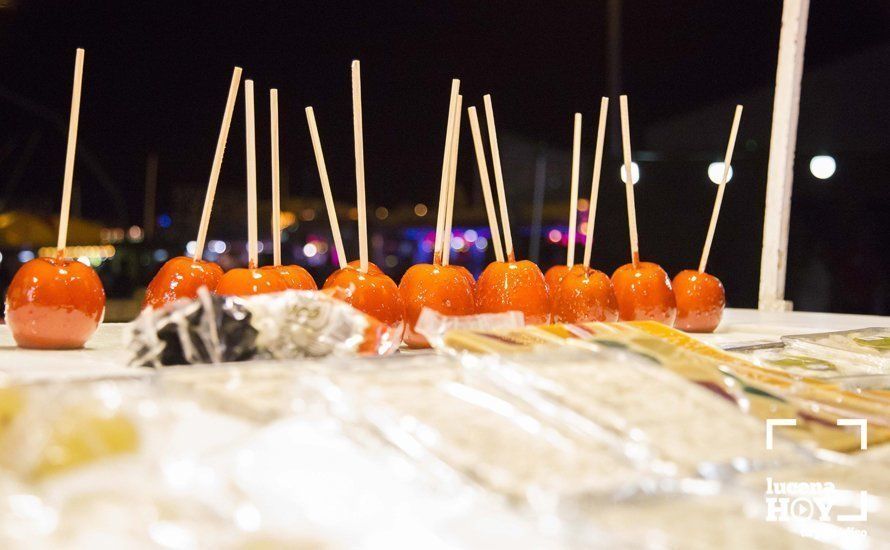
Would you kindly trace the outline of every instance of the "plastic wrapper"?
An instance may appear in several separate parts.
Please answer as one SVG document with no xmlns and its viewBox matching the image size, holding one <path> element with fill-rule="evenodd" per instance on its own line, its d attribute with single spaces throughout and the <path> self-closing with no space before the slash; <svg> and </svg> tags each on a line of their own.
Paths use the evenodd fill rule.
<svg viewBox="0 0 890 550">
<path fill-rule="evenodd" d="M 395 351 L 399 343 L 392 329 L 324 292 L 312 291 L 288 291 L 242 298 L 211 295 L 203 288 L 196 300 L 176 302 L 158 310 L 145 309 L 132 324 L 127 337 L 127 345 L 132 353 L 131 365 L 156 367 L 168 365 L 218 363 L 262 359 L 287 359 L 328 356 L 381 355 Z"/>
<path fill-rule="evenodd" d="M 621 454 L 607 433 L 601 441 L 578 437 L 562 425 L 534 415 L 523 403 L 487 384 L 467 379 L 455 359 L 407 357 L 388 368 L 328 372 L 326 395 L 342 419 L 365 426 L 413 459 L 445 477 L 453 475 L 472 484 L 504 496 L 511 501 L 543 506 L 554 505 L 562 495 L 585 493 L 611 494 L 651 473 L 643 471 Z"/>
<path fill-rule="evenodd" d="M 726 399 L 663 368 L 656 359 L 629 349 L 600 346 L 584 350 L 573 348 L 552 349 L 513 355 L 503 360 L 486 357 L 471 361 L 495 383 L 523 399 L 537 410 L 540 415 L 563 419 L 576 433 L 600 438 L 603 431 L 614 433 L 629 445 L 636 444 L 649 449 L 652 463 L 671 475 L 696 476 L 717 479 L 728 477 L 735 472 L 812 461 L 811 453 L 777 437 L 773 450 L 765 449 L 765 429 L 763 423 L 747 415 Z"/>
<path fill-rule="evenodd" d="M 428 326 L 430 342 L 444 350 L 509 356 L 528 352 L 570 347 L 589 351 L 604 347 L 620 348 L 651 358 L 653 363 L 673 372 L 733 402 L 739 409 L 763 421 L 772 418 L 795 419 L 796 425 L 781 429 L 783 434 L 808 445 L 832 450 L 851 451 L 859 449 L 859 435 L 855 427 L 838 425 L 837 420 L 845 418 L 866 418 L 872 427 L 869 431 L 869 443 L 874 445 L 890 440 L 890 408 L 886 407 L 886 392 L 867 390 L 850 391 L 828 381 L 804 379 L 779 370 L 768 369 L 699 341 L 681 332 L 656 322 L 629 322 L 543 325 L 513 329 L 465 330 L 461 329 L 437 332 Z"/>
<path fill-rule="evenodd" d="M 124 402 L 121 392 L 113 382 L 91 384 L 55 384 L 0 387 L 0 467 L 28 480 L 38 480 L 110 457 L 136 452 L 142 443 L 138 428 L 139 416 L 135 409 L 137 402 Z"/>
<path fill-rule="evenodd" d="M 284 367 L 255 368 L 248 366 L 218 369 L 194 369 L 164 372 L 151 381 L 121 380 L 51 386 L 5 387 L 0 402 L 4 404 L 0 470 L 0 548 L 43 548 L 395 548 L 493 547 L 503 543 L 512 547 L 558 548 L 551 536 L 538 530 L 534 522 L 504 506 L 501 500 L 462 483 L 445 483 L 373 436 L 342 424 L 322 408 L 304 408 L 314 390 L 301 382 L 299 372 L 309 379 L 317 375 Z M 272 383 L 283 387 L 279 394 L 293 405 L 277 410 L 275 421 L 258 424 L 243 415 L 231 415 L 215 403 L 239 392 L 260 398 Z M 89 422 L 72 431 L 71 406 L 83 408 L 102 418 L 121 418 L 132 428 L 133 444 L 110 451 L 103 428 Z M 38 472 L 44 454 L 61 455 L 53 434 L 80 432 L 75 441 L 91 440 L 98 452 L 61 468 Z M 231 393 L 199 395 L 201 371 L 213 377 L 213 386 L 226 386 Z M 284 379 L 285 370 L 298 376 Z"/>
<path fill-rule="evenodd" d="M 790 350 L 799 350 L 805 353 L 823 357 L 828 360 L 837 360 L 856 363 L 869 368 L 871 373 L 890 374 L 890 327 L 883 328 L 868 328 L 855 330 L 813 334 L 785 336 L 781 340 Z"/>
<path fill-rule="evenodd" d="M 827 357 L 828 354 L 790 348 L 781 343 L 771 343 L 759 345 L 734 348 L 732 351 L 764 368 L 786 373 L 798 378 L 832 379 L 843 376 L 852 376 L 873 374 L 881 370 L 859 361 L 841 357 Z"/>
<path fill-rule="evenodd" d="M 830 539 L 838 539 L 843 533 L 835 533 L 833 538 L 825 536 L 824 527 L 814 520 L 801 520 L 794 523 L 772 523 L 765 521 L 764 502 L 752 495 L 715 486 L 711 489 L 688 487 L 686 492 L 631 495 L 604 506 L 601 502 L 568 502 L 563 504 L 562 519 L 576 529 L 575 538 L 581 547 L 596 546 L 600 531 L 608 532 L 619 542 L 616 548 L 679 548 L 691 550 L 711 550 L 717 548 L 728 550 L 748 550 L 754 548 L 779 548 L 793 550 L 825 549 L 843 547 Z"/>
</svg>

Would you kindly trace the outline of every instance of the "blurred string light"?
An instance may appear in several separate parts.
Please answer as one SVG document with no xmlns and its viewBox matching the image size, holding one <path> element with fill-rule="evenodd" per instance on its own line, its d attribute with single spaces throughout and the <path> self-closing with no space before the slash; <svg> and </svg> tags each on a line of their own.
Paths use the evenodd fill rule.
<svg viewBox="0 0 890 550">
<path fill-rule="evenodd" d="M 135 242 L 142 242 L 144 235 L 143 229 L 137 225 L 133 225 L 127 230 L 127 235 L 130 241 Z"/>
<path fill-rule="evenodd" d="M 103 243 L 117 243 L 122 242 L 125 236 L 125 232 L 123 228 L 104 228 L 100 230 L 100 241 Z"/>
<path fill-rule="evenodd" d="M 88 264 L 91 260 L 96 266 L 103 260 L 113 258 L 117 250 L 111 245 L 87 245 L 85 246 L 79 245 L 66 247 L 66 254 L 70 257 L 75 258 L 79 261 L 81 257 L 86 258 Z M 37 252 L 37 257 L 56 257 L 57 251 L 56 247 L 40 247 Z M 32 260 L 35 254 L 30 251 L 22 251 L 29 253 Z"/>
<path fill-rule="evenodd" d="M 462 237 L 457 236 L 452 239 L 451 244 L 453 250 L 458 251 L 464 248 L 465 242 Z"/>
<path fill-rule="evenodd" d="M 639 181 L 640 177 L 640 171 L 639 166 L 636 162 L 632 162 L 631 165 L 632 179 L 632 183 L 635 184 Z M 627 183 L 627 178 L 626 169 L 623 163 L 620 168 L 620 178 L 623 183 Z"/>
<path fill-rule="evenodd" d="M 385 207 L 381 206 L 381 207 L 376 208 L 375 213 L 376 217 L 381 220 L 385 220 L 388 216 L 389 214 L 389 210 Z"/>
<path fill-rule="evenodd" d="M 280 224 L 282 229 L 285 229 L 292 225 L 296 222 L 296 214 L 291 211 L 280 211 Z"/>
<path fill-rule="evenodd" d="M 475 242 L 475 246 L 478 250 L 483 251 L 488 247 L 488 240 L 485 236 L 481 236 L 477 238 Z"/>
<path fill-rule="evenodd" d="M 221 254 L 225 252 L 227 248 L 227 244 L 223 241 L 219 240 L 211 240 L 209 243 L 209 247 L 213 252 L 217 254 Z"/>
<path fill-rule="evenodd" d="M 428 207 L 424 204 L 423 203 L 419 203 L 414 206 L 414 213 L 419 217 L 423 217 L 427 215 L 428 211 Z"/>
<path fill-rule="evenodd" d="M 186 251 L 187 255 L 192 256 L 195 254 L 197 244 L 196 241 L 189 241 L 186 246 Z"/>
<path fill-rule="evenodd" d="M 826 155 L 816 155 L 810 161 L 809 168 L 813 176 L 819 179 L 825 180 L 833 176 L 836 170 L 836 161 L 832 156 Z"/>
<path fill-rule="evenodd" d="M 34 259 L 35 255 L 33 251 L 29 250 L 23 250 L 18 253 L 17 257 L 20 263 L 25 263 L 29 261 Z"/>
<path fill-rule="evenodd" d="M 158 226 L 165 229 L 171 227 L 172 223 L 172 218 L 167 214 L 162 214 L 158 217 L 157 222 Z"/>
<path fill-rule="evenodd" d="M 563 236 L 561 231 L 557 229 L 551 229 L 548 234 L 548 238 L 551 242 L 556 243 L 561 242 Z"/>
<path fill-rule="evenodd" d="M 305 257 L 310 258 L 314 257 L 318 252 L 318 248 L 316 244 L 312 242 L 309 242 L 304 245 L 302 250 Z"/>
<path fill-rule="evenodd" d="M 166 261 L 169 257 L 168 252 L 164 249 L 158 249 L 153 252 L 153 259 L 158 263 Z"/>
<path fill-rule="evenodd" d="M 301 213 L 302 220 L 307 221 L 311 221 L 315 219 L 316 213 L 314 209 L 310 208 L 305 208 Z"/>
<path fill-rule="evenodd" d="M 468 229 L 464 234 L 464 240 L 469 243 L 472 243 L 476 241 L 478 237 L 478 233 L 474 230 L 472 229 Z"/>
<path fill-rule="evenodd" d="M 589 207 L 589 201 L 586 199 L 582 198 L 578 200 L 578 203 L 577 207 L 580 212 L 584 212 L 588 211 Z"/>
<path fill-rule="evenodd" d="M 724 162 L 712 162 L 708 167 L 708 176 L 711 181 L 716 184 L 720 183 L 723 176 L 724 166 Z M 733 175 L 733 169 L 730 164 L 729 170 L 727 176 L 726 182 L 728 182 L 732 179 Z"/>
</svg>

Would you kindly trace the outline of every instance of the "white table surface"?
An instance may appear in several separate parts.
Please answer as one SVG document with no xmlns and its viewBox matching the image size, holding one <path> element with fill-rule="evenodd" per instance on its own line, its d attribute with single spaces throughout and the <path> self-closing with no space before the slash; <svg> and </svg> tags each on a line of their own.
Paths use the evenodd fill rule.
<svg viewBox="0 0 890 550">
<path fill-rule="evenodd" d="M 151 374 L 152 370 L 127 366 L 130 355 L 123 343 L 126 324 L 116 323 L 107 323 L 102 325 L 84 349 L 63 351 L 25 350 L 17 348 L 8 327 L 0 324 L 0 380 L 5 376 L 16 381 L 61 380 L 98 377 L 112 375 L 142 376 Z M 878 316 L 798 312 L 764 312 L 746 309 L 727 309 L 722 324 L 714 334 L 696 335 L 703 340 L 719 346 L 776 341 L 783 335 L 845 330 L 877 326 L 890 327 L 890 317 Z"/>
</svg>

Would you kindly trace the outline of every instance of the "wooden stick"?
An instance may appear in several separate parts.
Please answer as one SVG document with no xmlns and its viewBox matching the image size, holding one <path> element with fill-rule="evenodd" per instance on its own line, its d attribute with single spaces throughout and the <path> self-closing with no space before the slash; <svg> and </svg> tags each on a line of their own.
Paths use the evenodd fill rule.
<svg viewBox="0 0 890 550">
<path fill-rule="evenodd" d="M 216 190 L 218 182 L 235 103 L 237 98 L 242 70 L 240 67 L 235 67 L 233 72 L 225 108 L 212 165 L 196 242 L 195 251 L 193 257 L 195 261 L 201 261 L 204 250 L 209 223 Z"/>
<path fill-rule="evenodd" d="M 598 128 L 591 189 L 588 213 L 587 231 L 584 254 L 584 266 L 590 267 L 596 215 L 599 188 L 601 176 L 602 160 L 609 101 L 609 98 L 603 97 L 601 101 L 600 115 Z"/>
<path fill-rule="evenodd" d="M 456 171 L 459 145 L 461 121 L 462 96 L 458 95 L 453 126 L 452 147 L 449 156 L 449 181 L 447 197 L 447 206 L 445 224 L 443 234 L 443 248 L 442 265 L 447 266 L 450 262 L 454 201 L 456 181 Z"/>
<path fill-rule="evenodd" d="M 620 112 L 622 135 L 622 145 L 626 175 L 626 180 L 625 185 L 629 227 L 632 262 L 635 268 L 639 262 L 639 251 L 637 227 L 635 210 L 634 191 L 631 154 L 629 121 L 627 101 L 627 95 L 620 95 Z"/>
<path fill-rule="evenodd" d="M 280 202 L 279 137 L 278 102 L 278 89 L 270 89 L 270 116 L 271 138 L 271 162 L 272 184 L 272 221 L 273 259 L 273 266 L 281 266 L 281 233 L 280 218 L 281 209 Z"/>
<path fill-rule="evenodd" d="M 444 150 L 443 157 L 436 231 L 434 245 L 433 264 L 438 265 L 442 264 L 443 248 L 443 238 L 445 221 L 447 210 L 449 160 L 452 150 L 454 119 L 460 117 L 460 110 L 457 105 L 460 81 L 453 78 L 452 82 Z"/>
<path fill-rule="evenodd" d="M 360 63 L 355 59 L 352 63 L 352 86 L 354 143 L 355 154 L 357 198 L 360 269 L 361 273 L 367 273 L 368 266 L 367 219 L 366 212 L 365 181 L 363 143 L 363 130 L 362 117 Z"/>
<path fill-rule="evenodd" d="M 70 113 L 68 139 L 63 180 L 63 190 L 60 213 L 56 254 L 60 259 L 65 256 L 73 180 L 73 176 L 76 148 L 77 135 L 82 88 L 83 67 L 85 51 L 79 47 L 76 52 L 73 87 Z"/>
<path fill-rule="evenodd" d="M 249 263 L 248 267 L 252 269 L 258 267 L 258 241 L 257 218 L 257 190 L 255 130 L 254 93 L 253 81 L 249 79 L 245 81 L 245 108 L 247 187 L 248 240 Z"/>
<path fill-rule="evenodd" d="M 505 249 L 508 261 L 515 261 L 515 257 L 508 215 L 505 192 L 496 130 L 490 93 L 483 97 L 485 106 L 488 131 L 494 172 L 500 208 L 501 220 L 503 226 Z"/>
<path fill-rule="evenodd" d="M 574 118 L 573 143 L 572 151 L 570 212 L 567 257 L 567 268 L 573 267 L 575 258 L 575 250 L 577 227 L 577 210 L 580 164 L 580 155 L 582 120 L 582 115 L 579 113 L 575 113 Z"/>
<path fill-rule="evenodd" d="M 347 264 L 344 247 L 340 231 L 335 204 L 333 199 L 329 180 L 313 108 L 310 106 L 305 109 L 315 156 L 323 191 L 328 216 L 331 227 L 335 248 L 340 268 L 345 268 Z"/>
<path fill-rule="evenodd" d="M 703 250 L 698 270 L 700 273 L 704 273 L 709 255 L 725 190 L 725 185 L 727 181 L 729 173 L 738 130 L 743 108 L 742 105 L 736 105 L 735 112 L 725 156 L 723 173 L 720 181 L 708 231 Z"/>
<path fill-rule="evenodd" d="M 468 112 L 474 146 L 480 177 L 484 200 L 491 233 L 491 243 L 494 249 L 497 262 L 503 262 L 504 258 L 495 210 L 491 191 L 491 187 L 478 118 L 475 107 L 469 107 Z"/>
</svg>

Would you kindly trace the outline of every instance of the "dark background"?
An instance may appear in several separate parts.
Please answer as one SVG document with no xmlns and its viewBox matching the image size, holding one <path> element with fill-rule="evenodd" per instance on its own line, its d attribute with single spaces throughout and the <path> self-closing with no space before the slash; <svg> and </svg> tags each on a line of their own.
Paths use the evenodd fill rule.
<svg viewBox="0 0 890 550">
<path fill-rule="evenodd" d="M 545 227 L 566 223 L 551 214 L 566 203 L 572 112 L 585 114 L 581 195 L 587 195 L 599 96 L 612 96 L 612 115 L 617 115 L 617 93 L 629 94 L 634 153 L 643 174 L 636 193 L 642 255 L 674 273 L 697 264 L 716 188 L 706 177 L 707 164 L 721 160 L 735 102 L 746 103 L 739 144 L 708 270 L 724 280 L 731 307 L 756 307 L 771 108 L 781 14 L 780 1 L 719 2 L 579 1 L 517 2 L 141 2 L 0 0 L 0 208 L 51 216 L 58 209 L 75 47 L 87 49 L 76 174 L 81 216 L 121 227 L 142 223 L 146 156 L 155 152 L 159 159 L 157 212 L 173 215 L 175 224 L 156 238 L 175 255 L 193 238 L 232 68 L 238 64 L 257 85 L 260 197 L 268 198 L 268 87 L 280 89 L 283 167 L 289 197 L 321 197 L 302 108 L 315 107 L 336 199 L 349 205 L 355 201 L 348 63 L 355 57 L 362 60 L 367 185 L 369 204 L 407 213 L 420 201 L 435 211 L 450 79 L 461 78 L 465 105 L 480 105 L 483 93 L 493 93 L 518 253 L 527 257 L 535 150 L 548 152 Z M 886 131 L 890 109 L 890 2 L 813 0 L 810 10 L 793 203 L 787 297 L 800 309 L 887 314 L 890 310 L 887 249 L 890 165 Z M 608 273 L 628 259 L 625 205 L 618 170 L 617 118 L 611 118 L 597 223 L 593 265 Z M 243 235 L 243 102 L 238 99 L 220 184 L 223 212 L 215 211 L 210 234 L 237 239 Z M 482 197 L 465 123 L 458 172 L 458 202 L 478 208 Z M 836 157 L 838 170 L 830 180 L 814 179 L 807 166 L 815 153 Z M 35 132 L 40 142 L 14 188 L 9 176 Z M 539 246 L 541 267 L 564 260 L 565 248 L 546 242 Z M 148 280 L 159 265 L 151 261 L 139 276 L 114 286 L 122 296 Z M 19 265 L 8 250 L 0 266 L 0 288 Z M 404 238 L 397 229 L 371 217 L 372 229 L 388 239 Z M 387 270 L 396 277 L 409 265 L 402 258 Z M 347 229 L 347 250 L 354 256 L 355 244 Z"/>
</svg>

